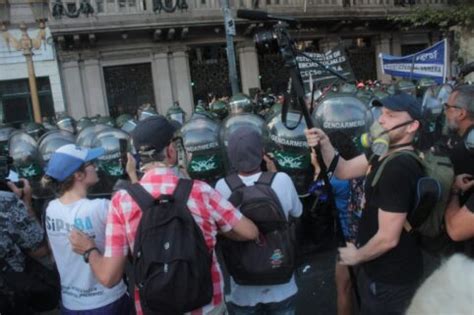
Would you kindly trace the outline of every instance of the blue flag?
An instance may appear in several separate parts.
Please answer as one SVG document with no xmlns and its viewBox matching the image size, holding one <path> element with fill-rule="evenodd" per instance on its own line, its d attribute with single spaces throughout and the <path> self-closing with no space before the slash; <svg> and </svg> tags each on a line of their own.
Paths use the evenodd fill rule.
<svg viewBox="0 0 474 315">
<path fill-rule="evenodd" d="M 399 57 L 384 54 L 380 54 L 381 64 L 384 74 L 412 79 L 433 78 L 439 85 L 445 81 L 447 68 L 447 41 L 444 39 L 436 44 L 417 53 L 411 55 Z"/>
</svg>

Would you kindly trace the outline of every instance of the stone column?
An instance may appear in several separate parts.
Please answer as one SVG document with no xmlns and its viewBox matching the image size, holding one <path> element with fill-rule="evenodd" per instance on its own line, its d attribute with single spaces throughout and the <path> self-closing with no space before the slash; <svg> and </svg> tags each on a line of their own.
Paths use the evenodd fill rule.
<svg viewBox="0 0 474 315">
<path fill-rule="evenodd" d="M 84 76 L 85 80 L 84 85 L 86 97 L 87 111 L 90 116 L 100 115 L 103 116 L 107 116 L 109 113 L 108 108 L 106 104 L 106 94 L 104 88 L 102 77 L 102 71 L 99 60 L 96 56 L 95 58 L 92 58 L 84 60 Z"/>
<path fill-rule="evenodd" d="M 61 57 L 62 78 L 64 85 L 64 90 L 66 98 L 66 110 L 69 115 L 76 119 L 86 116 L 88 115 L 84 97 L 83 85 L 80 72 L 78 60 L 77 55 L 76 57 L 68 58 Z"/>
<path fill-rule="evenodd" d="M 172 54 L 173 60 L 173 64 L 172 69 L 173 73 L 171 77 L 173 78 L 173 86 L 175 89 L 174 100 L 179 102 L 180 106 L 186 112 L 188 119 L 192 113 L 194 108 L 192 87 L 191 86 L 191 77 L 188 54 L 186 48 L 177 48 Z M 170 103 L 165 105 L 166 111 L 172 104 Z"/>
<path fill-rule="evenodd" d="M 392 50 L 391 54 L 395 56 L 401 56 L 401 38 L 400 33 L 393 33 L 392 36 Z"/>
<path fill-rule="evenodd" d="M 173 95 L 171 82 L 170 69 L 168 57 L 168 52 L 163 50 L 158 50 L 153 53 L 152 72 L 154 90 L 155 92 L 156 108 L 159 113 L 165 115 L 167 110 L 163 110 L 172 105 L 173 99 Z"/>
<path fill-rule="evenodd" d="M 386 35 L 382 35 L 382 36 L 376 39 L 375 56 L 376 60 L 377 74 L 377 79 L 382 81 L 384 83 L 390 83 L 391 81 L 391 76 L 383 73 L 381 65 L 381 61 L 379 57 L 381 53 L 389 54 L 391 53 L 390 48 L 390 38 Z"/>
<path fill-rule="evenodd" d="M 256 50 L 254 41 L 248 41 L 237 44 L 237 50 L 239 58 L 240 68 L 240 79 L 242 88 L 242 92 L 246 94 L 250 94 L 250 88 L 260 88 L 259 67 L 257 50 Z"/>
</svg>

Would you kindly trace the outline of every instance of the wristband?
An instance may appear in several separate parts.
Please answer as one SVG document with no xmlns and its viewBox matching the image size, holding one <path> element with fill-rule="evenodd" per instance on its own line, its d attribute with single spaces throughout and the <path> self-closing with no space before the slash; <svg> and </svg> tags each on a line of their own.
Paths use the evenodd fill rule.
<svg viewBox="0 0 474 315">
<path fill-rule="evenodd" d="M 89 257 L 92 251 L 96 250 L 100 253 L 99 249 L 97 247 L 93 247 L 91 248 L 90 248 L 83 253 L 83 256 L 82 254 L 85 263 L 89 263 Z"/>
</svg>

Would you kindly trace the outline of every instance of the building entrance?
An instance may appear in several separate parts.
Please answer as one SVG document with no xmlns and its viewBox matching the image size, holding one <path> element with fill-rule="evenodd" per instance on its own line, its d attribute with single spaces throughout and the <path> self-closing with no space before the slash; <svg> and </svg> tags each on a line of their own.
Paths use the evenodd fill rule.
<svg viewBox="0 0 474 315">
<path fill-rule="evenodd" d="M 135 115 L 139 107 L 144 104 L 150 104 L 155 108 L 155 103 L 151 65 L 150 63 L 138 64 L 103 67 L 109 113 L 111 117 L 116 117 L 125 113 Z"/>
</svg>

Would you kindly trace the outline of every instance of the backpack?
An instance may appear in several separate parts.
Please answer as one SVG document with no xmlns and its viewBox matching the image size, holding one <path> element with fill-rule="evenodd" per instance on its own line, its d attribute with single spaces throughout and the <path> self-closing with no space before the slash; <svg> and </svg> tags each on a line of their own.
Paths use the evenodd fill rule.
<svg viewBox="0 0 474 315">
<path fill-rule="evenodd" d="M 271 186 L 275 173 L 263 172 L 254 186 L 246 186 L 236 173 L 224 178 L 232 193 L 229 200 L 234 206 L 239 208 L 241 213 L 256 224 L 260 232 L 259 239 L 255 241 L 240 242 L 227 239 L 221 239 L 221 246 L 223 259 L 230 274 L 236 283 L 243 285 L 270 285 L 287 283 L 293 274 L 295 266 L 295 234 L 294 225 L 288 222 L 278 198 Z"/>
<path fill-rule="evenodd" d="M 454 177 L 453 165 L 448 157 L 435 154 L 431 151 L 419 155 L 412 151 L 405 150 L 395 152 L 386 158 L 379 167 L 371 184 L 373 188 L 376 185 L 382 174 L 384 168 L 387 163 L 394 158 L 403 154 L 408 155 L 416 159 L 423 169 L 426 176 L 419 179 L 417 183 L 416 200 L 414 209 L 412 209 L 404 226 L 407 232 L 414 232 L 419 236 L 420 244 L 425 250 L 434 253 L 438 253 L 446 251 L 450 241 L 445 229 L 444 215 L 449 199 L 449 194 Z"/>
<path fill-rule="evenodd" d="M 139 183 L 128 186 L 127 191 L 138 204 L 143 214 L 137 230 L 133 253 L 134 280 L 139 292 L 140 301 L 145 314 L 180 314 L 194 310 L 210 303 L 213 296 L 213 284 L 211 276 L 212 254 L 207 247 L 203 234 L 186 205 L 192 188 L 193 182 L 189 180 L 180 179 L 172 195 L 162 195 L 155 200 Z"/>
</svg>

